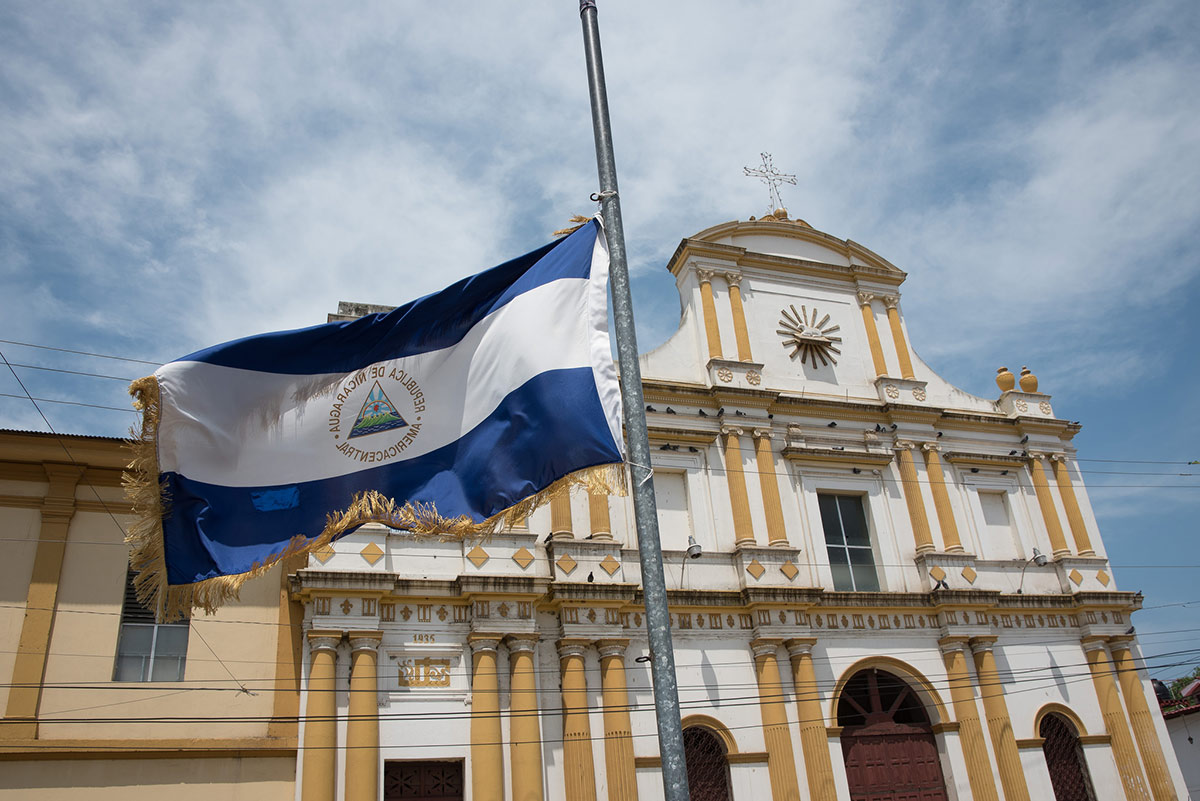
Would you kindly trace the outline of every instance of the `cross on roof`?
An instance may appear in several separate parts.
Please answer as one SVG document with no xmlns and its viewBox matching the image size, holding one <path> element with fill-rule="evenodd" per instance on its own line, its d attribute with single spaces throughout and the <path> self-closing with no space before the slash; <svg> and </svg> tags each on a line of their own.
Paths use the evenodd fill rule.
<svg viewBox="0 0 1200 801">
<path fill-rule="evenodd" d="M 792 174 L 781 174 L 773 166 L 771 153 L 761 152 L 762 168 L 744 167 L 744 175 L 758 178 L 768 185 L 771 197 L 771 207 L 769 212 L 784 208 L 779 190 L 779 186 L 784 183 L 796 185 L 796 176 Z"/>
</svg>

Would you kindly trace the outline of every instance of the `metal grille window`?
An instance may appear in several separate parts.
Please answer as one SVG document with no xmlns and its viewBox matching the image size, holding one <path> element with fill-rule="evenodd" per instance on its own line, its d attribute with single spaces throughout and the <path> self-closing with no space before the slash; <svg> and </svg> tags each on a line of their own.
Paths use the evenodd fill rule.
<svg viewBox="0 0 1200 801">
<path fill-rule="evenodd" d="M 861 496 L 820 494 L 818 500 L 827 549 L 835 590 L 848 591 L 876 591 L 880 589 L 874 564 L 872 548 Z"/>
<path fill-rule="evenodd" d="M 132 581 L 132 572 L 126 576 L 125 592 L 114 679 L 119 682 L 183 681 L 188 638 L 190 622 L 160 624 L 155 622 L 154 614 L 148 610 L 137 600 Z"/>
</svg>

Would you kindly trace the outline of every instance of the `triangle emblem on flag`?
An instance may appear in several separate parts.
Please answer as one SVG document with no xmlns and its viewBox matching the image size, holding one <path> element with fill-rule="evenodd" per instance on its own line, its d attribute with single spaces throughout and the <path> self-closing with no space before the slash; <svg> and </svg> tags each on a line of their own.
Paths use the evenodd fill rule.
<svg viewBox="0 0 1200 801">
<path fill-rule="evenodd" d="M 408 424 L 399 413 L 378 382 L 376 380 L 347 438 L 363 436 L 408 426 Z"/>
</svg>

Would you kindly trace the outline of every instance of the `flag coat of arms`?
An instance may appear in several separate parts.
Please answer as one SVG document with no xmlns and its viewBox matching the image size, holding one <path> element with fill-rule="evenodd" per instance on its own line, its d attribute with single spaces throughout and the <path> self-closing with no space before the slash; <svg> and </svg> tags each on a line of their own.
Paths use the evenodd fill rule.
<svg viewBox="0 0 1200 801">
<path fill-rule="evenodd" d="M 235 594 L 243 581 L 291 555 L 307 552 L 374 520 L 416 535 L 465 536 L 483 534 L 517 522 L 552 495 L 580 482 L 600 491 L 619 491 L 623 481 L 620 395 L 607 332 L 608 252 L 600 223 L 593 219 L 567 237 L 384 314 L 232 341 L 173 361 L 130 387 L 144 419 L 128 484 L 137 519 L 129 534 L 138 597 L 165 619 L 197 606 L 211 610 Z"/>
</svg>

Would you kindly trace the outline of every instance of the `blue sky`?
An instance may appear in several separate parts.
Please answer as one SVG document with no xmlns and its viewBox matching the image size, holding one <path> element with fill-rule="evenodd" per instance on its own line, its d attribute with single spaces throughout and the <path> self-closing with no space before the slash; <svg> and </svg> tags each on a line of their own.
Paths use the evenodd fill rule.
<svg viewBox="0 0 1200 801">
<path fill-rule="evenodd" d="M 915 349 L 943 376 L 966 390 L 991 397 L 996 366 L 1031 366 L 1062 416 L 1082 421 L 1081 458 L 1179 462 L 1200 459 L 1197 361 L 1200 235 L 1200 7 L 1193 3 L 646 3 L 600 0 L 600 13 L 641 348 L 648 351 L 675 330 L 679 301 L 663 266 L 680 239 L 710 225 L 767 211 L 766 190 L 740 173 L 766 149 L 799 183 L 783 192 L 789 209 L 821 230 L 859 241 L 908 272 L 903 305 Z M 398 304 L 540 244 L 574 212 L 590 213 L 596 180 L 580 31 L 574 1 L 447 6 L 435 4 L 58 3 L 0 4 L 0 338 L 161 362 L 226 338 L 322 322 L 339 299 Z M 1086 478 L 1121 589 L 1144 590 L 1148 609 L 1135 618 L 1147 653 L 1195 641 L 1200 572 L 1195 539 L 1200 480 L 1187 465 L 1085 462 Z M 18 369 L 35 396 L 126 406 L 121 381 Z M 0 344 L 9 361 L 125 377 L 141 375 L 153 367 Z M 43 404 L 59 431 L 120 435 L 135 419 L 126 412 Z M 44 429 L 29 402 L 0 396 L 0 427 Z M 21 393 L 5 374 L 0 393 Z"/>
</svg>

